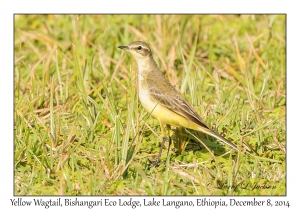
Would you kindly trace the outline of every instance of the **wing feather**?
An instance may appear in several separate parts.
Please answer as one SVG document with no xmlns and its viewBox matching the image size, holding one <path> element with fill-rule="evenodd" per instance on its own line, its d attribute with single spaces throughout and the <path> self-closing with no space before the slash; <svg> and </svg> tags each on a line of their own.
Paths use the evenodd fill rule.
<svg viewBox="0 0 300 210">
<path fill-rule="evenodd" d="M 160 70 L 155 71 L 151 72 L 151 75 L 148 75 L 146 80 L 147 80 L 148 87 L 150 91 L 151 95 L 155 100 L 159 102 L 159 104 L 180 115 L 190 120 L 203 127 L 210 129 L 206 124 L 204 121 L 194 110 L 184 99 L 178 91 L 173 87 Z M 159 74 L 161 75 L 156 75 Z"/>
</svg>

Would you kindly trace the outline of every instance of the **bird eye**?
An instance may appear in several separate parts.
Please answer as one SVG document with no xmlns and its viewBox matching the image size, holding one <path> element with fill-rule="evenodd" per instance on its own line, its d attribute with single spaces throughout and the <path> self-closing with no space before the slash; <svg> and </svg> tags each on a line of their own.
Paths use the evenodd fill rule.
<svg viewBox="0 0 300 210">
<path fill-rule="evenodd" d="M 143 48 L 140 46 L 139 45 L 137 49 L 140 50 Z"/>
</svg>

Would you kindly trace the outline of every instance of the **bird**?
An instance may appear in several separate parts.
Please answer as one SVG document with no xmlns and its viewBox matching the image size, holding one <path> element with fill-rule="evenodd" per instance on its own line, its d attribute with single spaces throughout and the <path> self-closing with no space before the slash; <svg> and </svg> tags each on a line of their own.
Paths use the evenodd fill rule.
<svg viewBox="0 0 300 210">
<path fill-rule="evenodd" d="M 142 41 L 135 41 L 126 46 L 118 46 L 118 48 L 129 52 L 133 57 L 137 65 L 138 70 L 137 74 L 138 80 L 138 91 L 139 99 L 144 108 L 155 118 L 159 121 L 163 140 L 158 157 L 157 158 L 153 165 L 157 165 L 160 161 L 161 154 L 166 137 L 166 134 L 164 130 L 164 124 L 167 128 L 169 133 L 169 148 L 172 141 L 170 134 L 171 130 L 170 126 L 181 127 L 196 130 L 208 135 L 212 136 L 228 145 L 237 151 L 238 149 L 236 145 L 225 138 L 215 131 L 211 129 L 192 107 L 174 87 L 169 81 L 158 67 L 153 57 L 152 51 L 148 44 Z"/>
</svg>

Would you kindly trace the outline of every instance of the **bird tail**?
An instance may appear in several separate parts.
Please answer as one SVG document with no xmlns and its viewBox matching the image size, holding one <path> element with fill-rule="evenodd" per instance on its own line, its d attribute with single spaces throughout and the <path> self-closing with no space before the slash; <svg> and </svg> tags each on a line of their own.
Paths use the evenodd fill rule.
<svg viewBox="0 0 300 210">
<path fill-rule="evenodd" d="M 226 139 L 216 132 L 210 129 L 199 126 L 199 128 L 197 130 L 201 132 L 209 135 L 214 137 L 228 145 L 233 148 L 237 151 L 238 151 L 238 150 L 237 146 L 228 140 Z"/>
</svg>

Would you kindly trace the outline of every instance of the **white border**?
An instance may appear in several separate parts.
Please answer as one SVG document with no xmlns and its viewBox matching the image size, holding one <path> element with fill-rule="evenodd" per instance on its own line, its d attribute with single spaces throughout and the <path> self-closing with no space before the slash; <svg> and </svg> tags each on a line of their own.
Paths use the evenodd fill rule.
<svg viewBox="0 0 300 210">
<path fill-rule="evenodd" d="M 287 13 L 287 97 L 288 95 L 287 110 L 287 153 L 288 157 L 287 170 L 288 175 L 287 180 L 287 197 L 273 197 L 272 200 L 289 200 L 291 205 L 289 209 L 300 209 L 300 201 L 299 197 L 300 183 L 297 178 L 300 174 L 299 151 L 300 136 L 298 138 L 300 105 L 299 100 L 300 80 L 299 76 L 300 68 L 299 44 L 300 36 L 299 22 L 300 19 L 297 1 L 261 0 L 256 0 L 241 2 L 240 0 L 228 1 L 221 0 L 215 1 L 173 1 L 169 0 L 163 1 L 120 0 L 116 1 L 82 1 L 78 4 L 74 1 L 61 1 L 56 0 L 48 1 L 29 0 L 25 1 L 0 1 L 0 12 L 1 16 L 0 20 L 1 30 L 0 43 L 1 77 L 0 75 L 1 105 L 0 113 L 1 119 L 1 136 L 0 157 L 1 163 L 0 200 L 0 204 L 3 209 L 8 209 L 12 208 L 10 199 L 14 198 L 13 193 L 13 87 L 13 14 L 16 13 L 153 13 L 219 13 Z M 88 200 L 94 200 L 98 197 L 84 197 Z M 247 200 L 252 197 L 238 197 Z M 267 199 L 267 197 L 258 197 L 258 199 Z M 137 199 L 143 199 L 143 197 L 137 197 Z M 218 197 L 211 198 L 218 200 Z M 224 196 L 220 199 L 226 199 Z M 27 197 L 23 199 L 31 199 Z"/>
</svg>

